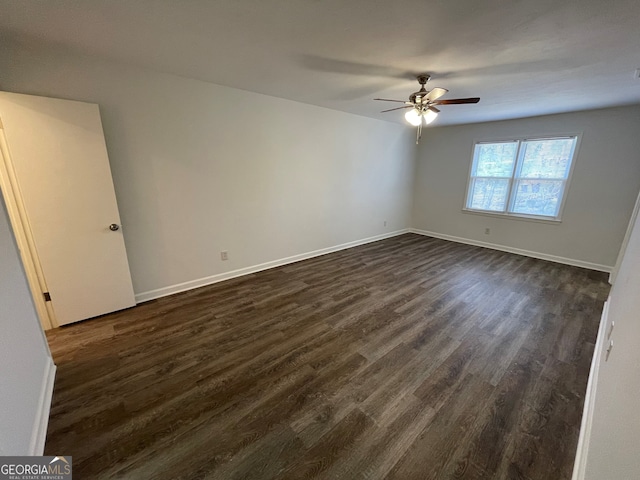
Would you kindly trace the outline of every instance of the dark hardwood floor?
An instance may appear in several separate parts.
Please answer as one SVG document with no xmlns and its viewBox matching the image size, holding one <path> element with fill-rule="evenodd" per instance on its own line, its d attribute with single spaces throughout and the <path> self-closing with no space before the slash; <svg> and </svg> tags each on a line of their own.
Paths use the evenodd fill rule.
<svg viewBox="0 0 640 480">
<path fill-rule="evenodd" d="M 75 479 L 119 478 L 140 479 L 487 479 L 563 480 L 571 477 L 589 368 L 602 307 L 609 290 L 606 274 L 466 245 L 408 234 L 145 303 L 135 308 L 48 332 L 48 337 L 58 369 L 46 448 L 47 455 L 73 455 Z"/>
</svg>

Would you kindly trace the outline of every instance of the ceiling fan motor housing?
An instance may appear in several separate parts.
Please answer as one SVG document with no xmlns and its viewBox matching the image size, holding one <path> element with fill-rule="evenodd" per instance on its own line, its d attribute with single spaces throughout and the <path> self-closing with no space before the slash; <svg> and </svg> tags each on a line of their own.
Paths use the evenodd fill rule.
<svg viewBox="0 0 640 480">
<path fill-rule="evenodd" d="M 429 81 L 430 77 L 430 75 L 428 74 L 421 74 L 417 76 L 417 80 L 420 85 L 424 86 Z"/>
<path fill-rule="evenodd" d="M 430 80 L 430 75 L 426 74 L 421 74 L 417 76 L 417 80 L 421 86 L 420 90 L 411 94 L 409 98 L 409 102 L 416 103 L 418 97 L 424 97 L 428 92 L 425 87 L 426 83 Z"/>
</svg>

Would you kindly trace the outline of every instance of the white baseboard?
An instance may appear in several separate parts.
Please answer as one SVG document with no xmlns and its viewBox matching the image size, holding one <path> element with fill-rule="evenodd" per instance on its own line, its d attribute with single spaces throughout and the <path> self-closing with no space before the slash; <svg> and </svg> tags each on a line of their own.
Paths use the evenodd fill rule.
<svg viewBox="0 0 640 480">
<path fill-rule="evenodd" d="M 587 456 L 594 412 L 595 398 L 600 364 L 606 336 L 609 301 L 606 301 L 604 306 L 591 365 L 584 405 L 579 438 L 574 465 L 572 480 L 583 480 L 585 476 L 586 470 Z"/>
<path fill-rule="evenodd" d="M 139 293 L 135 295 L 136 302 L 139 303 L 212 284 L 226 280 L 273 268 L 319 256 L 392 237 L 411 232 L 408 228 L 400 230 L 346 243 L 284 258 L 248 267 L 202 278 L 145 292 Z"/>
<path fill-rule="evenodd" d="M 55 374 L 57 368 L 50 356 L 43 376 L 41 392 L 39 399 L 37 415 L 34 423 L 29 450 L 29 455 L 34 456 L 38 456 L 43 455 L 47 431 L 52 398 L 54 387 Z"/>
<path fill-rule="evenodd" d="M 137 293 L 135 297 L 137 303 L 141 303 L 155 299 L 223 281 L 319 256 L 411 232 L 418 234 L 471 245 L 479 246 L 560 263 L 610 273 L 613 267 L 572 259 L 536 252 L 495 244 L 417 229 L 404 229 L 400 230 L 309 252 L 227 272 L 206 277 L 145 292 Z"/>
<path fill-rule="evenodd" d="M 614 267 L 583 261 L 537 252 L 496 244 L 443 234 L 434 232 L 417 229 L 409 229 L 410 232 L 418 234 L 470 245 L 478 246 L 540 259 L 573 266 L 610 273 Z"/>
</svg>

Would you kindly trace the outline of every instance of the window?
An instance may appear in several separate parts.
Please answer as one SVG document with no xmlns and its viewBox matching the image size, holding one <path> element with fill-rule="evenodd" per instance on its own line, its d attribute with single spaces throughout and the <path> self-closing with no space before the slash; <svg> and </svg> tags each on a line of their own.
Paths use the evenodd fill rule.
<svg viewBox="0 0 640 480">
<path fill-rule="evenodd" d="M 466 200 L 465 209 L 472 211 L 548 219 L 559 219 L 564 193 L 566 189 L 575 151 L 577 136 L 548 138 L 524 139 L 496 142 L 479 142 L 475 145 Z"/>
</svg>

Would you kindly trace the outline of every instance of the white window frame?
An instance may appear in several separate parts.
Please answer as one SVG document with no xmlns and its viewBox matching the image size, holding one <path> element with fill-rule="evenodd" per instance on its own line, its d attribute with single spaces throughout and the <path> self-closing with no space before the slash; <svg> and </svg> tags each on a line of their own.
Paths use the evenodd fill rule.
<svg viewBox="0 0 640 480">
<path fill-rule="evenodd" d="M 582 133 L 570 133 L 535 136 L 512 137 L 497 139 L 476 139 L 473 144 L 462 211 L 467 213 L 534 221 L 556 223 L 560 223 L 564 208 L 581 141 Z M 511 212 L 515 201 L 514 186 L 519 181 L 528 179 L 517 177 L 522 168 L 524 152 L 522 148 L 522 143 L 530 141 L 566 139 L 575 138 L 570 162 L 569 171 L 566 178 L 545 178 L 539 180 L 550 181 L 562 181 L 560 204 L 556 216 L 536 215 Z M 473 175 L 473 166 L 476 159 L 477 151 L 476 146 L 480 144 L 513 143 L 517 143 L 516 157 L 510 177 L 486 177 Z M 505 208 L 501 211 L 476 209 L 468 207 L 470 189 L 474 179 L 480 178 L 503 179 L 508 180 L 507 200 L 505 204 Z"/>
</svg>

